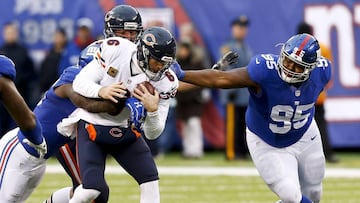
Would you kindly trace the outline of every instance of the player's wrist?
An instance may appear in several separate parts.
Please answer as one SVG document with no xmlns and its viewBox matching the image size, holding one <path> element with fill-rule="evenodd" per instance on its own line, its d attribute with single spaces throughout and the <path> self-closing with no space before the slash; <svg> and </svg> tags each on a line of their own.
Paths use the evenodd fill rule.
<svg viewBox="0 0 360 203">
<path fill-rule="evenodd" d="M 185 70 L 184 72 L 181 67 L 178 63 L 175 63 L 171 65 L 171 69 L 172 69 L 179 80 L 183 80 L 185 76 L 186 72 L 185 74 Z"/>
<path fill-rule="evenodd" d="M 44 138 L 43 138 L 42 134 L 42 130 L 40 122 L 36 118 L 36 124 L 34 128 L 30 130 L 21 130 L 21 131 L 25 137 L 26 138 L 32 143 L 37 145 L 42 143 Z"/>
</svg>

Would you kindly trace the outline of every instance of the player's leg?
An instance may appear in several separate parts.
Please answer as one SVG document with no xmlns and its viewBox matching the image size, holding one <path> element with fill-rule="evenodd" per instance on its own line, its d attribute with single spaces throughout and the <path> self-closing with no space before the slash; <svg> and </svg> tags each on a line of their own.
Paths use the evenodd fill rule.
<svg viewBox="0 0 360 203">
<path fill-rule="evenodd" d="M 183 155 L 184 157 L 195 158 L 199 158 L 203 156 L 203 137 L 200 118 L 196 116 L 194 116 L 187 119 L 183 120 Z"/>
<path fill-rule="evenodd" d="M 45 164 L 45 160 L 37 158 L 29 154 L 19 142 L 17 137 L 18 127 L 5 135 L 0 141 L 0 147 L 1 153 L 0 178 L 0 202 L 3 203 L 12 202 L 10 203 L 16 202 L 20 203 L 25 201 L 30 195 L 39 183 L 45 171 L 46 166 Z"/>
<path fill-rule="evenodd" d="M 80 120 L 78 125 L 77 148 L 78 161 L 80 170 L 80 174 L 82 179 L 82 185 L 80 185 L 75 189 L 74 194 L 69 203 L 81 203 L 90 202 L 96 199 L 97 203 L 106 202 L 108 201 L 108 194 L 109 190 L 105 180 L 104 174 L 105 166 L 106 153 L 101 146 L 96 143 L 89 138 L 89 134 L 97 136 L 92 133 L 97 133 L 94 127 L 88 128 L 92 125 Z M 101 193 L 103 199 L 99 200 L 97 198 L 98 198 Z"/>
<path fill-rule="evenodd" d="M 236 106 L 235 109 L 235 117 L 236 117 L 235 121 L 236 123 L 235 128 L 234 141 L 235 157 L 241 159 L 246 159 L 249 153 L 246 141 L 245 132 L 246 128 L 245 117 L 247 107 L 245 106 Z"/>
<path fill-rule="evenodd" d="M 160 203 L 160 197 L 159 186 L 159 182 L 158 180 L 154 180 L 154 181 L 147 182 L 140 184 L 140 188 L 141 192 L 140 197 L 140 203 Z"/>
<path fill-rule="evenodd" d="M 298 177 L 298 168 L 297 161 L 295 155 L 291 153 L 285 148 L 276 148 L 269 145 L 262 140 L 248 129 L 247 130 L 247 141 L 251 157 L 260 175 L 265 182 L 274 193 L 278 195 L 282 202 L 287 203 L 299 203 L 302 198 Z"/>
<path fill-rule="evenodd" d="M 70 199 L 72 196 L 74 190 L 77 186 L 81 184 L 80 173 L 79 169 L 77 165 L 76 156 L 76 140 L 74 139 L 73 141 L 59 148 L 58 152 L 55 155 L 57 159 L 71 179 L 74 186 L 70 187 L 65 187 L 53 192 L 51 195 L 44 203 L 68 203 Z"/>
<path fill-rule="evenodd" d="M 64 187 L 66 188 L 62 188 L 52 193 L 50 197 L 42 203 L 68 203 L 72 195 L 73 191 L 73 187 Z"/>
<path fill-rule="evenodd" d="M 111 154 L 120 165 L 137 181 L 140 186 L 141 192 L 141 203 L 160 203 L 160 197 L 158 179 L 159 181 L 158 172 L 150 150 L 142 136 L 133 143 L 128 145 L 121 148 L 114 149 Z"/>
<path fill-rule="evenodd" d="M 319 130 L 318 130 L 315 122 L 313 122 L 309 129 L 302 138 L 299 143 L 299 144 L 303 145 L 298 147 L 300 152 L 298 156 L 299 168 L 299 176 L 302 193 L 307 196 L 315 203 L 319 202 L 321 198 L 322 194 L 322 182 L 325 172 L 325 159 L 322 147 L 322 142 Z"/>
</svg>

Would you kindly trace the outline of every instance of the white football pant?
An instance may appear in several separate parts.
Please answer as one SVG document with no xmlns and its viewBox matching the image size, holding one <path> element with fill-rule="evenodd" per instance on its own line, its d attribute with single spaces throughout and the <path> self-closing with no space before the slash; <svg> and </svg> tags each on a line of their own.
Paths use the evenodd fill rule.
<svg viewBox="0 0 360 203">
<path fill-rule="evenodd" d="M 28 198 L 35 188 L 39 183 L 45 172 L 46 164 L 46 160 L 37 158 L 29 154 L 19 142 L 17 135 L 19 128 L 10 131 L 3 136 L 0 140 L 0 148 L 1 152 L 0 163 L 0 203 L 22 203 Z"/>
<path fill-rule="evenodd" d="M 260 175 L 273 192 L 279 196 L 283 203 L 300 203 L 303 194 L 315 202 L 319 202 L 322 194 L 322 182 L 325 171 L 325 160 L 323 152 L 321 139 L 319 130 L 314 120 L 309 128 L 298 142 L 288 147 L 282 148 L 277 148 L 269 145 L 248 129 L 246 130 L 247 138 L 247 142 L 252 159 Z"/>
</svg>

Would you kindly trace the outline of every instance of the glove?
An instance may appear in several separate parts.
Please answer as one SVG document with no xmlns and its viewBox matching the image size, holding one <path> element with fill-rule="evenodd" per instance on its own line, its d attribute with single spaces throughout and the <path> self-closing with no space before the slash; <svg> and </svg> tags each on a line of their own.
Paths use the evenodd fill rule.
<svg viewBox="0 0 360 203">
<path fill-rule="evenodd" d="M 237 62 L 237 58 L 239 57 L 237 53 L 235 52 L 230 51 L 226 53 L 217 63 L 212 66 L 212 69 L 223 70 L 228 66 L 233 64 Z"/>
<path fill-rule="evenodd" d="M 138 99 L 134 97 L 129 97 L 131 98 L 126 99 L 125 104 L 130 110 L 131 111 L 131 115 L 129 120 L 130 124 L 130 125 L 134 125 L 137 128 L 141 130 L 146 116 L 146 110 L 143 105 Z"/>
<path fill-rule="evenodd" d="M 37 145 L 37 144 L 32 143 L 32 142 L 25 138 L 24 140 L 23 138 L 23 143 L 24 143 L 35 149 L 39 155 L 40 160 L 41 159 L 44 158 L 45 154 L 46 156 L 47 150 L 47 146 L 46 142 L 44 138 L 43 139 L 42 143 Z"/>
<path fill-rule="evenodd" d="M 180 65 L 178 63 L 174 63 L 170 66 L 170 70 L 171 68 L 179 80 L 181 80 L 185 77 L 185 73 L 182 69 Z"/>
</svg>

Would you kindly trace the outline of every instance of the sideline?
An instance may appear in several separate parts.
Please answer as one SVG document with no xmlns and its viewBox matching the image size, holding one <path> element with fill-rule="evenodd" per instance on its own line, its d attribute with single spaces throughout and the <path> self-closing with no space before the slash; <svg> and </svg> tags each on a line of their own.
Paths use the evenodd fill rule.
<svg viewBox="0 0 360 203">
<path fill-rule="evenodd" d="M 160 175 L 176 175 L 181 176 L 190 175 L 213 176 L 259 176 L 259 175 L 256 169 L 252 167 L 192 167 L 172 166 L 166 167 L 168 166 L 159 166 L 158 169 Z M 360 169 L 346 168 L 327 168 L 325 172 L 325 178 L 360 178 Z M 46 173 L 53 174 L 65 173 L 63 168 L 60 165 L 48 164 L 46 169 Z M 106 166 L 106 170 L 105 173 L 112 174 L 127 174 L 120 166 Z"/>
</svg>

